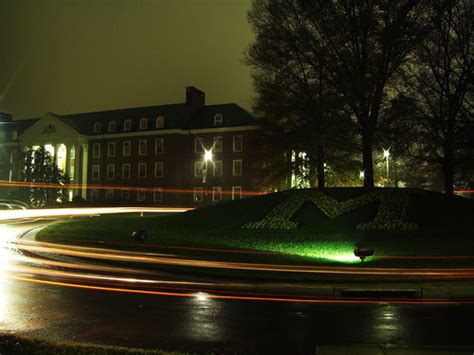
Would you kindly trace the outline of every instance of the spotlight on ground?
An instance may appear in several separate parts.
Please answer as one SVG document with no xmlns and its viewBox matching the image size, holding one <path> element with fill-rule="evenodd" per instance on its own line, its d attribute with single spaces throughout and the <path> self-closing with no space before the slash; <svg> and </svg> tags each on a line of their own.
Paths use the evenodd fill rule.
<svg viewBox="0 0 474 355">
<path fill-rule="evenodd" d="M 356 242 L 358 243 L 355 243 L 354 252 L 355 256 L 359 257 L 361 260 L 361 262 L 364 262 L 365 258 L 366 258 L 373 255 L 374 254 L 374 250 L 364 243 L 360 242 Z"/>
</svg>

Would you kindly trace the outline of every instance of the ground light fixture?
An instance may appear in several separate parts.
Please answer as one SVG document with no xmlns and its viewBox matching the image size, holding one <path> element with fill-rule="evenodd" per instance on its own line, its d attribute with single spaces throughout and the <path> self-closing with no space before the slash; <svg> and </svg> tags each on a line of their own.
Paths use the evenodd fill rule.
<svg viewBox="0 0 474 355">
<path fill-rule="evenodd" d="M 361 262 L 365 262 L 363 261 L 368 257 L 373 255 L 374 254 L 374 250 L 364 243 L 360 242 L 356 242 L 355 244 L 354 251 L 354 255 L 360 258 Z"/>
<path fill-rule="evenodd" d="M 147 232 L 143 230 L 138 230 L 133 232 L 132 233 L 132 239 L 136 241 L 142 242 L 146 240 L 147 238 Z"/>
</svg>

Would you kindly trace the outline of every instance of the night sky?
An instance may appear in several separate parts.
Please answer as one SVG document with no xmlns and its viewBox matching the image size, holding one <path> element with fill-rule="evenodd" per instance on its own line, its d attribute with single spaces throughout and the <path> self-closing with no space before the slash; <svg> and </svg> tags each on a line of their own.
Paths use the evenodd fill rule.
<svg viewBox="0 0 474 355">
<path fill-rule="evenodd" d="M 208 104 L 235 102 L 249 110 L 252 91 L 249 68 L 243 64 L 243 52 L 253 38 L 246 16 L 252 0 L 0 0 L 0 112 L 12 113 L 17 119 L 38 117 L 47 112 L 62 114 L 184 102 L 185 86 L 193 85 L 205 91 Z"/>
</svg>

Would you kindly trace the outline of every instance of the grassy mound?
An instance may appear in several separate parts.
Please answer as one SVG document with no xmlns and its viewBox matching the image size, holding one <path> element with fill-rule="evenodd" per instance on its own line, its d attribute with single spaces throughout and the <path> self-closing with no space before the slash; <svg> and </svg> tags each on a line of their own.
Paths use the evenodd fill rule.
<svg viewBox="0 0 474 355">
<path fill-rule="evenodd" d="M 285 191 L 221 204 L 180 214 L 158 217 L 103 217 L 78 220 L 52 225 L 40 232 L 37 238 L 47 241 L 75 242 L 80 241 L 104 241 L 129 242 L 132 231 L 142 228 L 148 232 L 149 237 L 146 243 L 173 246 L 236 249 L 277 252 L 300 256 L 315 261 L 348 262 L 358 261 L 352 254 L 353 246 L 356 241 L 365 241 L 375 248 L 377 255 L 392 256 L 407 255 L 411 256 L 430 255 L 474 255 L 474 239 L 472 233 L 471 221 L 474 214 L 474 201 L 455 196 L 449 197 L 439 193 L 416 190 L 400 190 L 392 189 L 396 193 L 408 193 L 408 203 L 405 218 L 407 222 L 414 223 L 418 226 L 418 230 L 358 230 L 356 226 L 362 222 L 369 222 L 377 216 L 381 202 L 375 201 L 334 217 L 330 218 L 311 202 L 305 202 L 291 220 L 298 223 L 298 228 L 289 230 L 273 229 L 245 229 L 240 227 L 248 223 L 259 221 L 269 214 L 275 207 L 300 190 Z M 328 188 L 324 193 L 338 201 L 346 201 L 365 195 L 366 191 L 359 188 Z"/>
</svg>

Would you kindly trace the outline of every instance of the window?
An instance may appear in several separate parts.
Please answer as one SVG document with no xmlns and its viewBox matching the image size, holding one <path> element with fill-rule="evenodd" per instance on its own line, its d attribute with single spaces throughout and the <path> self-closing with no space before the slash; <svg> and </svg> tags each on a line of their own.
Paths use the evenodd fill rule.
<svg viewBox="0 0 474 355">
<path fill-rule="evenodd" d="M 222 200 L 222 189 L 219 185 L 219 187 L 213 187 L 212 192 L 212 200 L 214 201 L 218 201 Z"/>
<path fill-rule="evenodd" d="M 130 199 L 130 195 L 129 190 L 121 190 L 121 196 L 122 200 L 128 200 Z"/>
<path fill-rule="evenodd" d="M 141 120 L 140 118 L 139 125 L 140 130 L 144 130 L 147 129 L 147 120 L 146 118 L 142 118 Z"/>
<path fill-rule="evenodd" d="M 97 133 L 101 133 L 101 124 L 100 122 L 96 122 L 94 125 L 94 133 L 97 134 Z"/>
<path fill-rule="evenodd" d="M 124 141 L 123 144 L 123 156 L 130 156 L 131 154 L 131 142 L 129 141 Z"/>
<path fill-rule="evenodd" d="M 114 196 L 114 190 L 108 189 L 107 188 L 105 195 L 106 200 L 113 200 Z"/>
<path fill-rule="evenodd" d="M 222 114 L 218 113 L 219 114 L 214 115 L 214 126 L 222 126 L 223 124 L 223 118 Z"/>
<path fill-rule="evenodd" d="M 164 128 L 164 117 L 162 116 L 160 116 L 156 118 L 156 128 L 160 129 L 163 128 Z"/>
<path fill-rule="evenodd" d="M 100 178 L 100 165 L 93 165 L 92 168 L 92 180 L 99 180 Z"/>
<path fill-rule="evenodd" d="M 154 169 L 154 176 L 157 177 L 163 177 L 164 173 L 163 168 L 163 162 L 155 162 Z"/>
<path fill-rule="evenodd" d="M 145 140 L 140 140 L 139 143 L 139 155 L 146 155 L 147 153 L 147 141 Z"/>
<path fill-rule="evenodd" d="M 222 176 L 222 161 L 214 161 L 213 168 L 213 176 L 220 177 Z"/>
<path fill-rule="evenodd" d="M 163 154 L 164 150 L 164 140 L 161 138 L 155 140 L 155 155 Z"/>
<path fill-rule="evenodd" d="M 240 186 L 233 186 L 232 189 L 232 200 L 241 199 L 242 197 L 242 187 Z"/>
<path fill-rule="evenodd" d="M 220 153 L 223 151 L 223 141 L 222 137 L 214 137 L 213 142 L 214 140 L 213 147 L 213 152 Z"/>
<path fill-rule="evenodd" d="M 91 192 L 91 198 L 94 202 L 95 201 L 99 200 L 99 190 L 95 189 L 92 189 Z"/>
<path fill-rule="evenodd" d="M 128 119 L 124 121 L 123 128 L 124 131 L 131 131 L 132 129 L 132 121 Z"/>
<path fill-rule="evenodd" d="M 233 151 L 236 152 L 241 152 L 242 150 L 242 136 L 240 135 L 236 135 L 238 136 L 233 136 Z"/>
<path fill-rule="evenodd" d="M 242 160 L 233 160 L 233 176 L 241 176 L 242 174 Z"/>
<path fill-rule="evenodd" d="M 100 149 L 101 147 L 99 143 L 93 143 L 93 157 L 95 158 L 99 158 L 101 154 L 101 149 Z"/>
<path fill-rule="evenodd" d="M 203 153 L 204 151 L 204 139 L 201 137 L 197 137 L 199 138 L 195 138 L 194 143 L 195 148 L 194 146 L 195 153 Z"/>
<path fill-rule="evenodd" d="M 108 142 L 108 147 L 107 151 L 108 153 L 108 157 L 115 157 L 116 147 L 116 146 L 115 142 Z"/>
<path fill-rule="evenodd" d="M 126 164 L 122 164 L 122 178 L 125 179 L 129 179 L 130 177 L 130 173 L 131 169 L 130 168 L 130 164 L 128 163 L 124 163 Z"/>
<path fill-rule="evenodd" d="M 202 161 L 195 161 L 194 164 L 194 176 L 197 177 L 202 177 L 203 175 L 203 169 L 204 165 Z"/>
<path fill-rule="evenodd" d="M 201 187 L 195 187 L 193 190 L 193 201 L 196 202 L 202 202 L 203 200 L 203 188 Z"/>
<path fill-rule="evenodd" d="M 153 201 L 156 202 L 162 202 L 162 188 L 156 187 L 158 188 L 154 188 L 153 193 Z"/>
<path fill-rule="evenodd" d="M 146 197 L 146 193 L 144 189 L 140 189 L 138 190 L 137 191 L 137 200 L 138 202 L 142 202 L 145 201 Z"/>
<path fill-rule="evenodd" d="M 138 166 L 138 178 L 145 178 L 146 176 L 146 163 L 139 163 Z"/>
<path fill-rule="evenodd" d="M 109 121 L 108 127 L 108 131 L 109 133 L 116 132 L 116 123 L 115 121 L 111 121 L 110 123 Z"/>
<path fill-rule="evenodd" d="M 108 164 L 107 167 L 106 175 L 107 179 L 114 179 L 115 177 L 115 164 Z"/>
</svg>

